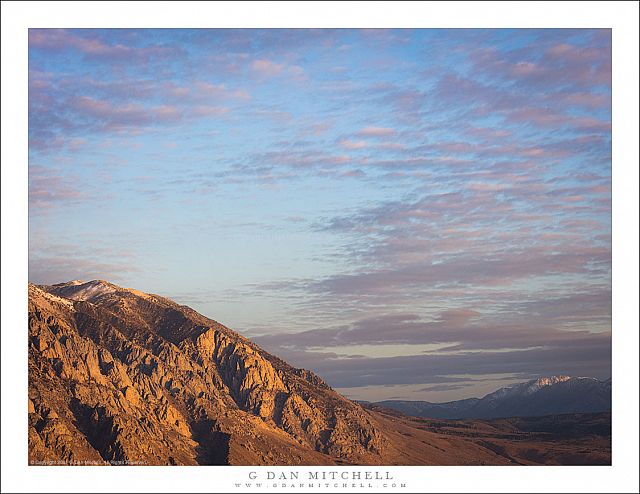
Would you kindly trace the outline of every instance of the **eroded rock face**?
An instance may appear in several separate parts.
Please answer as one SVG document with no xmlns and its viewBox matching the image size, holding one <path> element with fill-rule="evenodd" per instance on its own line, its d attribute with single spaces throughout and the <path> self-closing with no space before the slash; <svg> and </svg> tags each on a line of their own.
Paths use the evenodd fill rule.
<svg viewBox="0 0 640 494">
<path fill-rule="evenodd" d="M 130 462 L 138 464 L 330 464 L 336 461 L 369 464 L 381 463 L 386 439 L 378 429 L 374 415 L 334 392 L 326 383 L 309 371 L 295 369 L 224 326 L 170 300 L 99 281 L 85 283 L 78 281 L 52 286 L 29 286 L 29 457 L 32 462 L 62 461 L 68 463 L 88 463 Z"/>
</svg>

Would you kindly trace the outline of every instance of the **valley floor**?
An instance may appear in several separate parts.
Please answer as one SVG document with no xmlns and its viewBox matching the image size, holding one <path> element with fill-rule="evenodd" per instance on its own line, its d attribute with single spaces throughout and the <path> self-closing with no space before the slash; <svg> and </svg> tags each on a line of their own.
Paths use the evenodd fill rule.
<svg viewBox="0 0 640 494">
<path fill-rule="evenodd" d="M 412 465 L 611 465 L 611 413 L 557 415 L 553 416 L 483 420 L 447 420 L 410 417 L 393 410 L 368 406 L 370 410 L 378 415 L 386 433 L 394 445 L 398 455 L 399 464 Z"/>
</svg>

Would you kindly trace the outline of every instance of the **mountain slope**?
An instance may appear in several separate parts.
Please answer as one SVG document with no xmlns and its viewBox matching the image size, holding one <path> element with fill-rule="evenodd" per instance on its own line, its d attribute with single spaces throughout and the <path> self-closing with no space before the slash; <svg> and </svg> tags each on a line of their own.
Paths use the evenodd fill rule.
<svg viewBox="0 0 640 494">
<path fill-rule="evenodd" d="M 330 389 L 317 375 L 290 367 L 228 328 L 168 299 L 121 288 L 104 281 L 76 282 L 40 287 L 29 285 L 29 365 L 32 451 L 42 456 L 87 457 L 94 460 L 135 459 L 151 463 L 277 463 L 282 462 L 331 463 L 332 458 L 367 463 L 380 461 L 379 451 L 384 442 L 368 413 Z"/>
<path fill-rule="evenodd" d="M 528 417 L 564 414 L 605 412 L 611 410 L 611 380 L 601 381 L 592 378 L 559 376 L 552 376 L 529 381 L 500 389 L 487 395 L 480 399 L 474 398 L 442 403 L 433 403 L 422 401 L 408 401 L 390 400 L 378 402 L 377 405 L 394 409 L 413 416 L 449 419 L 459 419 L 474 418 L 481 419 L 511 417 Z"/>
</svg>

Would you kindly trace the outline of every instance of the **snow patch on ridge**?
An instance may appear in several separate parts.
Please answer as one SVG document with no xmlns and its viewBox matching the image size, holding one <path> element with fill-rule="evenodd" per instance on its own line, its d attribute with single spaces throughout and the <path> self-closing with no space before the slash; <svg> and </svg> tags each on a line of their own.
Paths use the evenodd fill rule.
<svg viewBox="0 0 640 494">
<path fill-rule="evenodd" d="M 104 295 L 114 293 L 117 291 L 117 287 L 107 282 L 100 280 L 95 280 L 87 282 L 80 282 L 79 279 L 71 282 L 54 286 L 56 294 L 69 299 L 77 301 L 92 301 Z"/>
</svg>

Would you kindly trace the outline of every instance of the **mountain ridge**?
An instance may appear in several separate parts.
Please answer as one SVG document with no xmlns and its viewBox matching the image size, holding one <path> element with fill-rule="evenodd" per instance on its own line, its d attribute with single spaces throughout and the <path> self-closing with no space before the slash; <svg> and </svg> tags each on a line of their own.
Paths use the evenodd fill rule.
<svg viewBox="0 0 640 494">
<path fill-rule="evenodd" d="M 136 293 L 102 281 L 43 286 L 29 285 L 30 321 L 33 356 L 49 374 L 74 382 L 73 399 L 78 399 L 87 382 L 103 388 L 112 386 L 116 401 L 122 394 L 128 403 L 141 404 L 146 400 L 159 399 L 158 421 L 173 422 L 174 428 L 188 436 L 189 420 L 180 416 L 201 413 L 214 420 L 230 408 L 244 412 L 249 423 L 255 417 L 269 423 L 272 432 L 286 432 L 290 439 L 315 451 L 330 452 L 339 458 L 366 456 L 375 449 L 380 438 L 366 413 L 356 405 L 337 394 L 318 377 L 307 371 L 293 369 L 278 359 L 274 358 L 234 331 L 187 308 L 161 297 Z M 328 409 L 315 408 L 313 417 L 305 398 L 309 398 L 305 383 L 316 383 L 314 391 L 327 394 Z M 127 412 L 127 407 L 116 403 L 112 408 Z M 352 433 L 338 439 L 342 427 Z M 228 420 L 230 428 L 238 435 L 239 430 Z M 179 403 L 183 394 L 187 395 L 188 403 Z M 48 367 L 39 356 L 53 364 Z M 325 462 L 325 458 L 315 458 L 316 462 Z M 44 308 L 49 314 L 41 318 Z M 78 345 L 83 351 L 74 353 Z"/>
<path fill-rule="evenodd" d="M 602 381 L 591 377 L 573 377 L 562 375 L 543 377 L 501 388 L 480 398 L 470 398 L 440 403 L 417 400 L 385 400 L 371 403 L 379 406 L 391 408 L 412 416 L 448 419 L 486 419 L 516 417 L 530 417 L 561 414 L 606 412 L 611 410 L 611 378 Z"/>
</svg>

